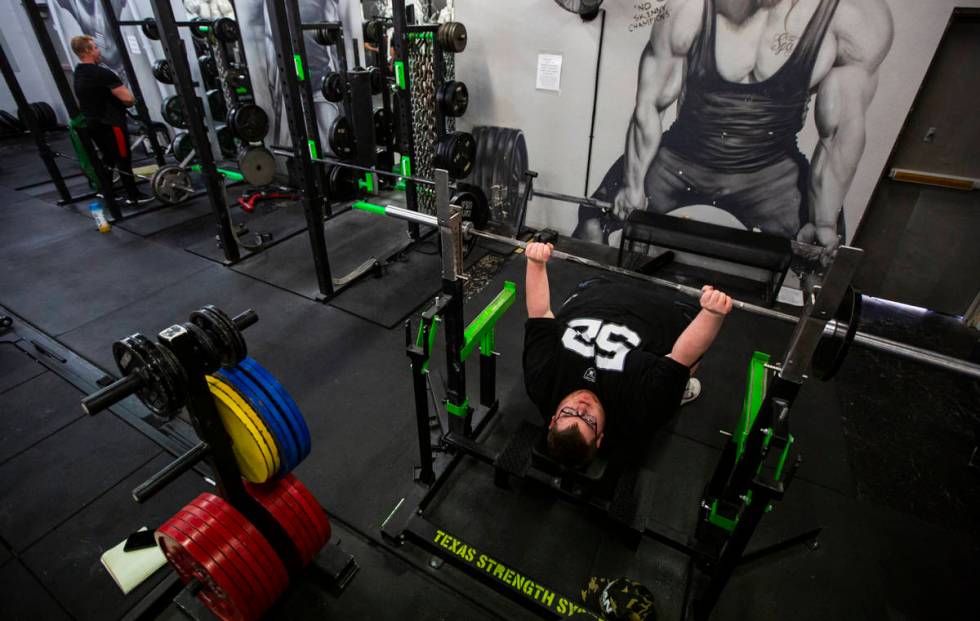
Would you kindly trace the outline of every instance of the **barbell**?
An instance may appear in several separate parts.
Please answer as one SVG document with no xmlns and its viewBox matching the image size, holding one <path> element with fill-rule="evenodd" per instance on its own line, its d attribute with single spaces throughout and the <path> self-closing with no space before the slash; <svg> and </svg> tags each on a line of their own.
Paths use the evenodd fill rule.
<svg viewBox="0 0 980 621">
<path fill-rule="evenodd" d="M 849 332 L 853 342 L 865 348 L 936 367 L 948 371 L 980 379 L 980 366 L 963 360 L 853 329 L 841 320 L 831 319 L 825 326 L 824 335 L 832 338 L 836 335 Z M 671 290 L 690 298 L 700 299 L 702 292 L 697 288 L 600 262 L 595 260 L 553 249 L 552 258 L 567 261 L 640 280 Z M 391 217 L 438 229 L 438 217 L 391 205 L 379 205 L 362 201 L 353 203 L 353 208 Z M 780 311 L 739 300 L 733 298 L 733 308 L 760 316 L 788 323 L 796 324 L 800 318 Z M 477 237 L 524 250 L 527 246 L 527 242 L 478 229 L 470 222 L 463 222 L 462 229 L 465 237 Z"/>
</svg>

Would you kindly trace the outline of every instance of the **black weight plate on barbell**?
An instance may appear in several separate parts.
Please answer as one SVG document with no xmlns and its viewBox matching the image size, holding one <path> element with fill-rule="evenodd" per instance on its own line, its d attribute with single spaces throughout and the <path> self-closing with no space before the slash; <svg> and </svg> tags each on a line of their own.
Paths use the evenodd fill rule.
<svg viewBox="0 0 980 621">
<path fill-rule="evenodd" d="M 343 76 L 338 72 L 334 71 L 326 74 L 321 83 L 321 92 L 326 100 L 334 103 L 342 101 L 344 94 L 344 83 Z"/>
<path fill-rule="evenodd" d="M 437 101 L 442 111 L 446 116 L 455 117 L 459 117 L 463 115 L 467 109 L 468 105 L 468 90 L 465 84 L 460 81 L 448 81 L 438 88 L 437 95 Z"/>
<path fill-rule="evenodd" d="M 313 32 L 313 37 L 316 43 L 323 46 L 335 45 L 337 43 L 339 31 L 337 28 L 333 28 L 320 25 Z"/>
<path fill-rule="evenodd" d="M 224 96 L 220 89 L 211 89 L 206 92 L 206 96 L 212 119 L 216 122 L 226 122 L 228 114 Z"/>
<path fill-rule="evenodd" d="M 433 165 L 438 168 L 442 168 L 448 171 L 450 176 L 454 179 L 461 179 L 470 173 L 473 166 L 476 150 L 476 143 L 471 134 L 464 132 L 452 132 L 440 138 L 436 144 Z"/>
<path fill-rule="evenodd" d="M 215 36 L 218 40 L 227 43 L 234 43 L 239 40 L 240 32 L 239 26 L 235 20 L 229 17 L 219 17 L 213 24 L 213 28 Z"/>
<path fill-rule="evenodd" d="M 228 115 L 228 123 L 237 137 L 248 143 L 259 142 L 264 139 L 269 128 L 269 118 L 265 111 L 255 103 L 243 103 L 232 108 Z"/>
<path fill-rule="evenodd" d="M 197 345 L 198 351 L 204 362 L 203 367 L 207 373 L 214 373 L 220 366 L 221 360 L 220 351 L 210 335 L 195 323 L 188 321 L 180 325 L 193 336 Z"/>
<path fill-rule="evenodd" d="M 441 49 L 453 53 L 460 53 L 465 50 L 467 42 L 467 32 L 465 26 L 459 22 L 447 22 L 440 25 L 437 31 L 436 39 Z"/>
<path fill-rule="evenodd" d="M 173 127 L 181 129 L 187 129 L 189 125 L 187 119 L 182 99 L 180 96 L 175 94 L 168 97 L 163 100 L 161 108 L 161 114 L 164 120 Z"/>
<path fill-rule="evenodd" d="M 166 59 L 157 59 L 152 66 L 152 74 L 156 80 L 164 84 L 173 84 L 173 76 L 170 67 L 169 61 Z"/>
<path fill-rule="evenodd" d="M 187 156 L 196 150 L 189 132 L 178 132 L 174 137 L 171 145 L 171 149 L 174 156 L 178 163 L 183 163 Z M 196 154 L 192 161 L 197 159 Z"/>
<path fill-rule="evenodd" d="M 146 37 L 151 40 L 158 41 L 160 40 L 159 30 L 157 26 L 154 18 L 145 18 L 140 26 L 141 30 Z"/>
<path fill-rule="evenodd" d="M 835 319 L 839 322 L 847 324 L 847 329 L 842 333 L 835 332 L 830 335 L 822 335 L 815 349 L 811 359 L 811 374 L 823 381 L 828 381 L 836 375 L 844 361 L 857 332 L 861 317 L 863 295 L 852 286 L 848 286 L 843 299 L 835 314 Z"/>
<path fill-rule="evenodd" d="M 209 314 L 214 317 L 215 321 L 231 334 L 233 341 L 233 349 L 235 360 L 224 366 L 235 366 L 248 356 L 246 343 L 243 336 L 231 318 L 219 308 L 213 305 L 205 305 L 199 311 Z"/>
<path fill-rule="evenodd" d="M 385 82 L 385 78 L 380 68 L 372 66 L 367 69 L 371 86 L 372 95 L 377 95 L 383 93 Z"/>
<path fill-rule="evenodd" d="M 218 125 L 215 131 L 217 140 L 222 157 L 226 159 L 230 159 L 235 158 L 238 152 L 238 146 L 233 132 L 228 125 Z"/>
<path fill-rule="evenodd" d="M 476 229 L 482 230 L 486 228 L 490 218 L 489 206 L 486 195 L 480 187 L 472 184 L 462 183 L 457 183 L 456 192 L 451 199 L 451 203 L 458 206 L 462 209 L 462 217 L 464 221 L 471 222 Z"/>
<path fill-rule="evenodd" d="M 356 153 L 356 146 L 354 138 L 352 123 L 344 116 L 342 115 L 335 118 L 331 125 L 328 135 L 328 139 L 329 145 L 334 155 L 341 159 L 351 159 Z"/>
<path fill-rule="evenodd" d="M 490 155 L 490 160 L 494 162 L 491 184 L 500 193 L 501 221 L 505 222 L 516 230 L 519 208 L 521 177 L 513 171 L 515 166 L 521 160 L 520 155 L 517 151 L 518 143 L 523 144 L 523 135 L 520 129 L 506 128 L 496 128 L 499 138 L 496 142 L 498 146 L 496 152 Z"/>
<path fill-rule="evenodd" d="M 357 174 L 354 170 L 339 166 L 330 166 L 327 175 L 331 200 L 341 202 L 353 200 L 357 197 L 358 189 L 357 178 Z"/>
<path fill-rule="evenodd" d="M 37 106 L 47 128 L 54 128 L 57 124 L 57 116 L 52 106 L 46 102 L 37 102 Z"/>
</svg>

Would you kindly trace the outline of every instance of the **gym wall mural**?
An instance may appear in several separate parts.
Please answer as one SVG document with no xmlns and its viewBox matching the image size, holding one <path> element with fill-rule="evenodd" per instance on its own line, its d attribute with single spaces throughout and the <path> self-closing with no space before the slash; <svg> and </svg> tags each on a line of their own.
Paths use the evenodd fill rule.
<svg viewBox="0 0 980 621">
<path fill-rule="evenodd" d="M 607 170 L 592 197 L 614 203 L 614 212 L 619 218 L 635 209 L 649 209 L 831 246 L 844 225 L 840 212 L 866 142 L 864 115 L 876 92 L 879 66 L 892 48 L 892 13 L 885 0 L 635 0 L 631 5 L 607 3 L 607 11 L 633 11 L 623 36 L 608 32 L 610 44 L 604 54 L 633 53 L 639 35 L 646 40 L 632 84 L 638 84 L 636 101 L 619 158 L 611 163 L 594 160 L 595 170 Z M 594 207 L 580 206 L 575 237 L 608 243 L 620 224 Z M 802 154 L 796 141 L 811 114 L 820 138 L 813 152 Z M 623 137 L 603 134 L 597 127 L 597 141 L 620 141 Z"/>
</svg>

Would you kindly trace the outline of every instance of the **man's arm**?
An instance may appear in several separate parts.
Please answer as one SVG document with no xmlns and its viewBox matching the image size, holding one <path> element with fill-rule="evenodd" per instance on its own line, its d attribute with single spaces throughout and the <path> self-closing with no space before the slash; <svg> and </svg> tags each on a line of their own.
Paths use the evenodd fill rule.
<svg viewBox="0 0 980 621">
<path fill-rule="evenodd" d="M 821 138 L 813 154 L 809 187 L 810 223 L 802 228 L 798 237 L 803 241 L 814 242 L 829 248 L 837 245 L 837 218 L 864 150 L 866 113 L 877 89 L 879 67 L 890 49 L 893 33 L 891 14 L 884 0 L 864 0 L 841 3 L 835 21 L 838 50 L 837 63 L 818 86 L 814 117 Z"/>
<path fill-rule="evenodd" d="M 662 131 L 661 112 L 677 100 L 683 85 L 685 57 L 700 30 L 704 6 L 703 0 L 668 0 L 666 5 L 667 17 L 652 27 L 650 39 L 641 56 L 635 109 L 627 132 L 624 156 L 624 183 L 614 200 L 614 211 L 618 217 L 625 218 L 631 210 L 646 208 L 644 183 L 646 174 L 660 146 Z"/>
<path fill-rule="evenodd" d="M 530 242 L 525 249 L 525 255 L 527 259 L 526 278 L 525 284 L 528 318 L 554 318 L 550 304 L 550 290 L 547 272 L 547 262 L 551 255 L 553 245 L 537 242 Z"/>
<path fill-rule="evenodd" d="M 707 285 L 702 288 L 702 295 L 700 301 L 702 309 L 699 313 L 678 338 L 668 356 L 675 361 L 688 367 L 693 366 L 707 351 L 715 339 L 721 328 L 725 317 L 732 309 L 732 299 L 726 294 Z"/>
<path fill-rule="evenodd" d="M 135 99 L 130 90 L 125 85 L 121 85 L 111 89 L 111 93 L 127 107 L 132 107 L 135 103 Z"/>
</svg>

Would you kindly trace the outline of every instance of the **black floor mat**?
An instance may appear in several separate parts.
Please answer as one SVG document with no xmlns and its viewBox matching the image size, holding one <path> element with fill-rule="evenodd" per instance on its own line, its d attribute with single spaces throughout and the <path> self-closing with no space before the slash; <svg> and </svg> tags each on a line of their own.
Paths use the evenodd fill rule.
<svg viewBox="0 0 980 621">
<path fill-rule="evenodd" d="M 170 571 L 166 568 L 160 570 L 125 597 L 100 563 L 102 553 L 124 540 L 129 534 L 143 527 L 153 530 L 203 491 L 214 491 L 212 487 L 194 473 L 184 475 L 151 499 L 142 504 L 135 503 L 131 496 L 132 490 L 173 460 L 168 454 L 162 454 L 134 472 L 49 534 L 22 555 L 22 560 L 41 580 L 73 618 L 83 620 L 118 619 Z"/>
<path fill-rule="evenodd" d="M 330 268 L 333 278 L 338 279 L 351 272 L 373 257 L 381 261 L 404 248 L 409 241 L 404 223 L 393 219 L 381 218 L 364 212 L 351 210 L 340 214 L 325 222 L 324 229 L 326 246 Z M 234 269 L 268 283 L 315 300 L 320 294 L 316 279 L 309 235 L 297 235 L 274 247 L 237 264 Z"/>
<path fill-rule="evenodd" d="M 5 203 L 0 210 L 0 257 L 14 260 L 23 252 L 56 240 L 84 231 L 96 231 L 94 220 L 38 200 L 19 194 L 23 200 Z"/>
<path fill-rule="evenodd" d="M 77 403 L 82 395 L 70 385 L 52 372 L 45 373 L 0 395 L 0 460 L 1 464 L 56 432 L 84 415 Z"/>
<path fill-rule="evenodd" d="M 161 288 L 179 281 L 208 266 L 206 262 L 185 253 L 156 244 L 147 244 L 140 238 L 117 228 L 104 235 L 93 229 L 22 248 L 0 264 L 0 288 L 3 292 L 3 303 L 22 316 L 31 318 L 34 324 L 50 334 L 57 335 L 96 319 L 106 313 L 143 298 Z"/>
<path fill-rule="evenodd" d="M 26 135 L 21 138 L 0 140 L 0 183 L 13 188 L 20 188 L 50 181 L 50 176 L 37 150 L 36 143 L 32 136 Z M 74 156 L 74 152 L 67 132 L 57 131 L 45 133 L 46 141 L 54 151 Z M 68 159 L 58 158 L 54 161 L 64 177 L 79 171 L 78 164 Z"/>
<path fill-rule="evenodd" d="M 159 453 L 160 449 L 147 438 L 110 414 L 80 419 L 13 458 L 0 467 L 0 495 L 9 506 L 17 507 L 16 514 L 0 513 L 0 535 L 17 550 L 24 550 L 78 510 L 95 499 Z M 72 398 L 60 406 L 69 411 L 78 411 L 78 402 Z M 14 413 L 25 417 L 29 410 Z"/>
<path fill-rule="evenodd" d="M 42 619 L 56 621 L 64 620 L 68 621 L 72 619 L 45 590 L 43 586 L 34 578 L 20 562 L 15 560 L 0 567 L 0 582 L 3 586 L 4 595 L 0 600 L 0 617 L 13 621 L 25 621 L 31 619 Z"/>
<path fill-rule="evenodd" d="M 26 381 L 43 373 L 46 369 L 10 342 L 0 342 L 0 394 L 1 394 Z"/>
<path fill-rule="evenodd" d="M 145 237 L 150 236 L 165 230 L 208 215 L 212 213 L 210 205 L 206 196 L 201 196 L 187 203 L 174 206 L 163 207 L 157 210 L 125 219 L 115 225 L 132 233 Z"/>
<path fill-rule="evenodd" d="M 245 244 L 254 244 L 256 235 L 261 234 L 271 235 L 271 241 L 267 242 L 257 251 L 242 247 L 240 249 L 240 255 L 243 259 L 253 254 L 264 254 L 284 241 L 288 241 L 298 233 L 306 229 L 306 217 L 300 202 L 288 202 L 268 208 L 257 208 L 252 214 L 244 215 L 239 207 L 231 206 L 232 222 L 238 232 L 239 237 Z M 216 262 L 225 262 L 225 255 L 215 239 L 217 232 L 217 224 L 212 217 L 209 236 L 186 247 L 187 251 Z M 237 223 L 245 223 L 245 229 L 237 229 Z"/>
</svg>

